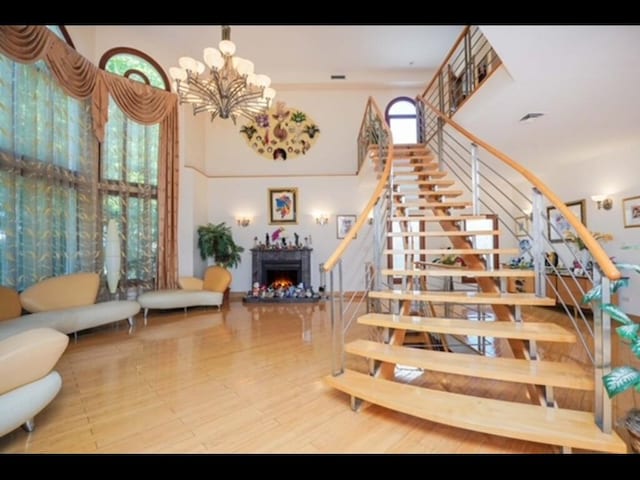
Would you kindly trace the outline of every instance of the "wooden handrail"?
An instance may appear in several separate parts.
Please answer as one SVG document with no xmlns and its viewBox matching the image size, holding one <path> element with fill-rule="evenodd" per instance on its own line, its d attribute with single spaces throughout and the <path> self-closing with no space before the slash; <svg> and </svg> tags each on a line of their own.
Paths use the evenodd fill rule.
<svg viewBox="0 0 640 480">
<path fill-rule="evenodd" d="M 327 272 L 331 271 L 342 256 L 352 241 L 360 231 L 367 220 L 368 215 L 373 209 L 378 200 L 385 190 L 391 170 L 393 154 L 393 141 L 391 132 L 373 97 L 369 97 L 365 111 L 365 117 L 368 111 L 368 107 L 372 108 L 380 120 L 383 127 L 389 139 L 387 157 L 384 170 L 373 194 L 347 235 L 340 243 L 336 249 L 329 258 L 323 265 L 323 270 Z M 363 126 L 365 125 L 366 119 L 363 119 Z"/>
<path fill-rule="evenodd" d="M 418 96 L 419 100 L 452 127 L 472 142 L 486 150 L 511 168 L 517 171 L 540 191 L 559 211 L 575 230 L 578 237 L 582 240 L 594 259 L 600 267 L 604 275 L 611 280 L 621 279 L 621 274 L 599 242 L 595 239 L 591 233 L 556 194 L 547 187 L 537 176 L 502 152 L 474 135 L 441 112 L 424 99 Z"/>
<path fill-rule="evenodd" d="M 427 93 L 432 86 L 435 81 L 437 81 L 448 62 L 451 57 L 462 42 L 464 38 L 471 28 L 468 24 L 460 34 L 439 68 L 423 92 L 421 97 L 426 97 Z"/>
</svg>

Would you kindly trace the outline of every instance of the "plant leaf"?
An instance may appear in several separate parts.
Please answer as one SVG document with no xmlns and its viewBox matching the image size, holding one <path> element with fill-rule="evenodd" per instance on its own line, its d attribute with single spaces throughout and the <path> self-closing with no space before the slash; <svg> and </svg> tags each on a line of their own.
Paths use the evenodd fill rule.
<svg viewBox="0 0 640 480">
<path fill-rule="evenodd" d="M 636 338 L 632 340 L 631 350 L 637 358 L 640 358 L 640 338 L 637 337 L 638 330 L 636 328 L 635 336 L 636 334 Z"/>
<path fill-rule="evenodd" d="M 592 301 L 601 300 L 602 298 L 602 289 L 600 284 L 593 286 L 588 292 L 586 292 L 582 299 L 582 303 L 584 304 L 588 303 Z"/>
<path fill-rule="evenodd" d="M 624 263 L 615 263 L 615 265 L 618 269 L 635 271 L 635 272 L 640 274 L 640 265 Z"/>
<path fill-rule="evenodd" d="M 625 325 L 630 325 L 634 323 L 627 315 L 626 313 L 622 311 L 619 307 L 613 304 L 610 303 L 601 305 L 601 309 L 606 313 L 613 319 Z"/>
<path fill-rule="evenodd" d="M 620 289 L 620 288 L 629 286 L 629 278 L 627 277 L 623 277 L 623 278 L 616 280 L 611 283 L 611 292 L 614 293 Z"/>
<path fill-rule="evenodd" d="M 637 348 L 639 346 L 634 342 L 638 342 L 638 330 L 640 329 L 640 325 L 634 323 L 630 324 L 626 324 L 622 326 L 616 328 L 617 334 L 622 338 L 634 343 Z M 632 351 L 634 347 L 632 344 Z M 637 356 L 639 355 L 634 352 Z"/>
<path fill-rule="evenodd" d="M 611 398 L 627 390 L 632 387 L 638 387 L 640 384 L 640 371 L 630 366 L 615 367 L 610 373 L 603 376 L 603 383 L 609 397 Z"/>
</svg>

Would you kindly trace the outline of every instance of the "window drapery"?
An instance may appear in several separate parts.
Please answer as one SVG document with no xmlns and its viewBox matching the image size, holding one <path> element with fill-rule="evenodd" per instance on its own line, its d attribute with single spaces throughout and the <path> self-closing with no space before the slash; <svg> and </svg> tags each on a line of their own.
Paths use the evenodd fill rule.
<svg viewBox="0 0 640 480">
<path fill-rule="evenodd" d="M 59 119 L 37 122 L 34 130 L 30 131 L 13 122 L 12 131 L 6 135 L 15 141 L 32 143 L 25 151 L 36 151 L 35 157 L 21 153 L 21 159 L 12 158 L 15 150 L 2 148 L 0 158 L 2 180 L 12 176 L 10 168 L 24 168 L 17 161 L 46 160 L 46 167 L 37 167 L 52 169 L 59 167 L 60 171 L 47 172 L 48 176 L 61 176 L 63 182 L 80 185 L 86 179 L 78 177 L 77 166 L 58 166 L 53 158 L 60 147 L 58 143 L 81 150 L 81 154 L 65 156 L 69 158 L 83 158 L 83 162 L 94 163 L 92 175 L 97 175 L 96 148 L 77 140 L 79 136 L 86 140 L 86 132 L 89 127 L 99 142 L 104 140 L 110 101 L 115 102 L 126 116 L 143 125 L 159 125 L 157 224 L 158 251 L 155 288 L 176 288 L 178 277 L 177 213 L 179 168 L 178 155 L 178 100 L 175 94 L 161 90 L 102 71 L 67 45 L 45 26 L 0 26 L 0 52 L 17 62 L 48 68 L 62 90 L 76 101 L 73 112 L 86 116 L 80 119 L 80 133 L 60 143 L 55 131 L 64 127 L 53 126 Z M 78 201 L 77 188 L 65 196 L 61 191 L 55 196 L 50 187 L 44 188 L 51 196 L 41 202 L 49 205 L 56 216 L 77 212 L 77 221 L 91 225 L 91 217 L 95 218 L 102 209 L 94 192 L 98 182 L 95 176 L 87 180 L 93 190 L 86 193 L 92 201 L 88 202 L 82 197 L 83 208 L 93 208 L 94 212 L 64 207 L 70 202 Z M 3 237 L 15 239 L 13 244 L 5 241 L 1 261 L 10 260 L 12 255 L 34 255 L 36 263 L 44 244 L 36 234 L 32 235 L 34 245 L 20 243 L 25 226 L 13 218 L 14 231 L 0 233 L 0 244 Z M 82 262 L 69 265 L 67 271 L 94 270 L 101 268 L 102 246 L 85 247 L 79 234 L 68 238 L 78 243 L 76 257 L 89 256 L 94 263 L 92 269 Z M 11 213 L 24 208 L 10 189 L 2 189 L 2 214 L 0 218 L 0 229 L 4 223 L 11 224 Z M 53 240 L 60 228 L 70 229 L 73 222 L 68 219 L 44 228 Z M 50 153 L 42 153 L 43 143 L 50 136 L 55 139 Z M 31 96 L 41 95 L 41 85 L 33 85 L 28 88 Z M 90 234 L 94 240 L 98 238 L 97 231 L 101 226 L 97 221 Z M 24 278 L 18 282 L 17 277 L 12 280 L 17 288 L 18 283 L 34 283 L 34 279 Z M 4 84 L 15 81 L 2 75 L 0 81 Z M 57 111 L 54 117 L 71 115 L 66 111 Z M 39 196 L 36 184 L 30 191 Z M 30 118 L 28 128 L 35 127 Z"/>
</svg>

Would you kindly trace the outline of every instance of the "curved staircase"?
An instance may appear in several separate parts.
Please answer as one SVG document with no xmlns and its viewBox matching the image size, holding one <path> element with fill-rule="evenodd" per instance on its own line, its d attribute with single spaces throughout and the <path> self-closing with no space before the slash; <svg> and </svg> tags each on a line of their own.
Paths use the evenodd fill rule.
<svg viewBox="0 0 640 480">
<path fill-rule="evenodd" d="M 365 371 L 350 369 L 325 377 L 326 384 L 351 396 L 351 407 L 357 410 L 364 401 L 431 421 L 480 432 L 559 446 L 566 452 L 574 448 L 598 452 L 627 453 L 626 443 L 614 432 L 605 434 L 595 422 L 593 412 L 559 407 L 554 395 L 554 388 L 594 391 L 594 371 L 568 361 L 542 360 L 537 342 L 576 342 L 575 333 L 557 324 L 537 321 L 529 311 L 531 306 L 554 306 L 554 299 L 532 293 L 508 293 L 505 287 L 507 277 L 533 275 L 533 271 L 495 268 L 491 259 L 495 255 L 517 253 L 518 249 L 474 248 L 474 236 L 500 236 L 500 230 L 465 230 L 466 221 L 486 217 L 467 213 L 472 203 L 462 199 L 463 192 L 449 176 L 438 168 L 436 157 L 425 145 L 394 145 L 388 200 L 386 256 L 404 256 L 404 269 L 380 269 L 380 275 L 387 280 L 378 289 L 369 292 L 367 301 L 375 311 L 358 316 L 357 323 L 369 327 L 370 337 L 345 343 L 344 354 L 367 360 Z M 501 349 L 490 353 L 472 348 L 454 349 L 450 339 L 472 339 L 500 341 Z M 467 289 L 460 291 L 434 289 L 432 279 L 447 279 L 463 277 L 469 280 Z M 429 255 L 458 255 L 465 266 L 456 267 L 425 261 Z M 513 389 L 498 388 L 505 382 L 521 385 L 521 394 L 512 395 Z M 407 367 L 419 373 L 410 380 L 396 372 Z M 429 242 L 450 242 L 452 248 L 432 247 Z M 410 342 L 409 337 L 418 334 L 424 338 L 423 344 Z M 403 248 L 398 248 L 394 238 L 402 240 Z"/>
</svg>

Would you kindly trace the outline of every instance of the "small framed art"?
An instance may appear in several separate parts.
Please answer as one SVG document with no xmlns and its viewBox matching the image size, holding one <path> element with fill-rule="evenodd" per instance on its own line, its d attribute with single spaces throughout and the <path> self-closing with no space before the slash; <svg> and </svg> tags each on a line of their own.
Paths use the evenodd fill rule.
<svg viewBox="0 0 640 480">
<path fill-rule="evenodd" d="M 515 222 L 516 226 L 515 232 L 517 237 L 522 237 L 527 236 L 530 229 L 530 221 L 529 216 L 520 216 L 515 218 Z"/>
<path fill-rule="evenodd" d="M 551 243 L 556 243 L 563 242 L 565 231 L 574 231 L 570 224 L 555 206 L 549 206 L 547 209 L 547 218 L 548 238 Z M 586 226 L 585 207 L 585 199 L 572 202 L 566 202 L 565 204 L 574 215 Z"/>
<path fill-rule="evenodd" d="M 356 221 L 357 215 L 336 215 L 337 233 L 337 238 L 341 239 L 345 238 L 350 230 L 354 225 Z"/>
<path fill-rule="evenodd" d="M 624 226 L 625 228 L 640 227 L 640 196 L 635 196 L 622 199 L 623 204 Z"/>
</svg>

